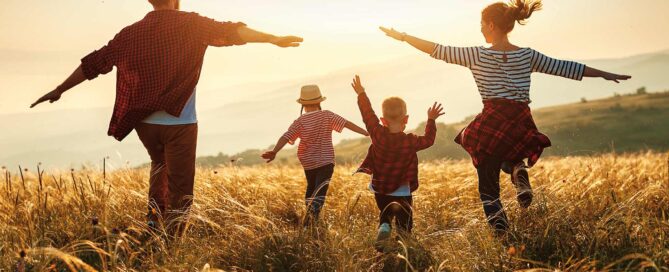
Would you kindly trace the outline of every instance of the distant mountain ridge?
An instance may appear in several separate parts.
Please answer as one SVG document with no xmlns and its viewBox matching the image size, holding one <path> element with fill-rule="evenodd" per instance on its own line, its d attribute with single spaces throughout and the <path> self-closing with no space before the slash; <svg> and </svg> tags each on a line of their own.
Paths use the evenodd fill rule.
<svg viewBox="0 0 669 272">
<path fill-rule="evenodd" d="M 410 117 L 409 127 L 415 127 L 425 120 L 425 109 L 435 101 L 444 103 L 446 110 L 445 123 L 456 123 L 480 111 L 482 105 L 471 74 L 467 69 L 434 60 L 425 55 L 417 55 L 380 63 L 358 66 L 329 73 L 322 76 L 274 83 L 257 82 L 235 87 L 234 91 L 244 94 L 239 100 L 227 101 L 223 92 L 198 92 L 198 101 L 214 101 L 224 103 L 221 107 L 198 110 L 199 128 L 198 155 L 214 155 L 220 152 L 232 154 L 251 149 L 262 149 L 273 144 L 299 114 L 300 107 L 295 102 L 301 85 L 318 84 L 329 99 L 322 106 L 356 123 L 362 124 L 356 105 L 355 97 L 349 83 L 354 74 L 360 74 L 374 105 L 378 106 L 383 98 L 393 95 L 401 96 L 407 101 Z M 80 110 L 65 110 L 48 112 L 0 115 L 3 133 L 0 133 L 0 165 L 34 165 L 40 162 L 52 167 L 75 166 L 86 162 L 97 163 L 107 156 L 114 166 L 143 164 L 150 159 L 135 135 L 130 135 L 121 144 L 105 134 L 111 113 L 111 107 Z M 587 65 L 633 75 L 633 80 L 616 85 L 599 79 L 589 79 L 579 82 L 537 74 L 533 79 L 531 95 L 533 109 L 575 102 L 583 98 L 594 99 L 610 96 L 614 93 L 628 93 L 643 85 L 650 90 L 663 90 L 669 87 L 669 78 L 665 75 L 669 67 L 669 50 L 618 59 L 582 61 Z M 346 132 L 334 136 L 335 143 L 347 138 L 355 137 L 354 133 Z"/>
</svg>

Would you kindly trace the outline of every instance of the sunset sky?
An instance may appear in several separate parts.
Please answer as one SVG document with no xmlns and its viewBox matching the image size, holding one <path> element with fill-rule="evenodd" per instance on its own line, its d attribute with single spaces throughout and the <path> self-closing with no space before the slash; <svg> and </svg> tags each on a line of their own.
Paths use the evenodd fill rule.
<svg viewBox="0 0 669 272">
<path fill-rule="evenodd" d="M 388 60 L 418 53 L 407 46 L 388 39 L 376 28 L 380 25 L 389 26 L 430 40 L 453 45 L 481 45 L 483 40 L 479 31 L 480 10 L 493 1 L 479 0 L 423 0 L 419 1 L 377 0 L 340 0 L 336 1 L 306 0 L 266 1 L 258 0 L 182 0 L 182 10 L 197 12 L 219 20 L 243 21 L 253 28 L 271 33 L 300 35 L 306 39 L 301 48 L 281 49 L 266 45 L 255 45 L 236 48 L 213 48 L 208 51 L 199 91 L 224 90 L 231 100 L 235 98 L 234 86 L 249 83 L 284 81 L 326 74 L 339 69 Z M 54 1 L 32 0 L 3 0 L 0 16 L 0 77 L 4 87 L 0 95 L 0 113 L 27 112 L 27 107 L 35 98 L 59 84 L 78 64 L 81 57 L 103 45 L 124 27 L 142 18 L 151 8 L 146 0 L 62 0 Z M 669 36 L 664 34 L 669 27 L 669 0 L 624 1 L 620 0 L 546 0 L 542 11 L 535 13 L 527 26 L 516 28 L 511 37 L 516 44 L 536 48 L 552 56 L 570 59 L 614 58 L 661 50 L 669 48 Z M 114 76 L 110 74 L 102 79 L 77 87 L 60 103 L 39 108 L 35 111 L 89 107 L 110 107 L 113 102 Z"/>
</svg>

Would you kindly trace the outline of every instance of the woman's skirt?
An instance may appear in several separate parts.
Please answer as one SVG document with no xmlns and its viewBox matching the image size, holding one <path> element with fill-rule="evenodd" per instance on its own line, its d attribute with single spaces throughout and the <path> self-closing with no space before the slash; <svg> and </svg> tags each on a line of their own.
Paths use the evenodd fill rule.
<svg viewBox="0 0 669 272">
<path fill-rule="evenodd" d="M 492 157 L 510 162 L 518 162 L 527 158 L 530 168 L 537 162 L 544 149 L 551 146 L 550 138 L 539 132 L 533 120 L 529 106 L 525 103 L 504 99 L 491 99 L 484 101 L 484 109 L 473 121 L 456 136 L 455 142 L 461 145 L 470 155 L 476 168 L 488 158 Z"/>
</svg>

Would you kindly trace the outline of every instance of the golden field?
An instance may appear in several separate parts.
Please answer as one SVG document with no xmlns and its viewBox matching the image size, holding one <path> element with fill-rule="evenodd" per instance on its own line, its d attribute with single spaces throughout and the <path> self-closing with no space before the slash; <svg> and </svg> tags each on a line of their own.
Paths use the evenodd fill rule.
<svg viewBox="0 0 669 272">
<path fill-rule="evenodd" d="M 246 167 L 230 165 L 213 168 L 199 168 L 196 178 L 196 195 L 186 234 L 176 239 L 165 239 L 165 234 L 148 232 L 145 222 L 148 168 L 124 168 L 104 173 L 97 169 L 56 171 L 48 170 L 40 175 L 33 168 L 21 176 L 18 171 L 6 169 L 0 193 L 0 266 L 10 272 L 23 263 L 28 271 L 217 271 L 403 271 L 502 271 L 531 269 L 551 271 L 614 270 L 669 271 L 669 155 L 651 152 L 625 155 L 610 154 L 584 157 L 554 157 L 543 159 L 530 172 L 536 200 L 528 210 L 521 210 L 515 200 L 515 190 L 505 174 L 502 178 L 502 197 L 513 229 L 507 238 L 497 238 L 487 226 L 478 195 L 475 170 L 467 160 L 425 162 L 420 165 L 420 187 L 414 196 L 415 222 L 413 239 L 400 241 L 386 254 L 377 254 L 373 248 L 376 232 L 378 213 L 372 194 L 367 190 L 367 175 L 352 175 L 354 165 L 336 167 L 319 228 L 304 230 L 299 223 L 305 211 L 303 198 L 306 184 L 302 169 L 296 166 L 269 165 Z"/>
</svg>

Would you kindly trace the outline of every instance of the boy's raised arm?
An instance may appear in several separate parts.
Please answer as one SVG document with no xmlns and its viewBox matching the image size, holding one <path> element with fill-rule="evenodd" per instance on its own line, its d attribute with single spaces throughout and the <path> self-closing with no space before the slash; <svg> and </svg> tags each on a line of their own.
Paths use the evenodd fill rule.
<svg viewBox="0 0 669 272">
<path fill-rule="evenodd" d="M 425 132 L 424 136 L 417 136 L 416 149 L 419 150 L 427 149 L 433 145 L 436 137 L 436 119 L 444 114 L 442 105 L 435 102 L 433 106 L 428 109 L 428 120 L 425 128 Z"/>
<path fill-rule="evenodd" d="M 358 105 L 366 127 L 369 134 L 373 135 L 376 128 L 380 127 L 379 119 L 376 115 L 366 94 L 364 88 L 361 83 L 360 79 L 358 75 L 356 75 L 351 85 L 357 94 L 358 96 Z"/>
</svg>

